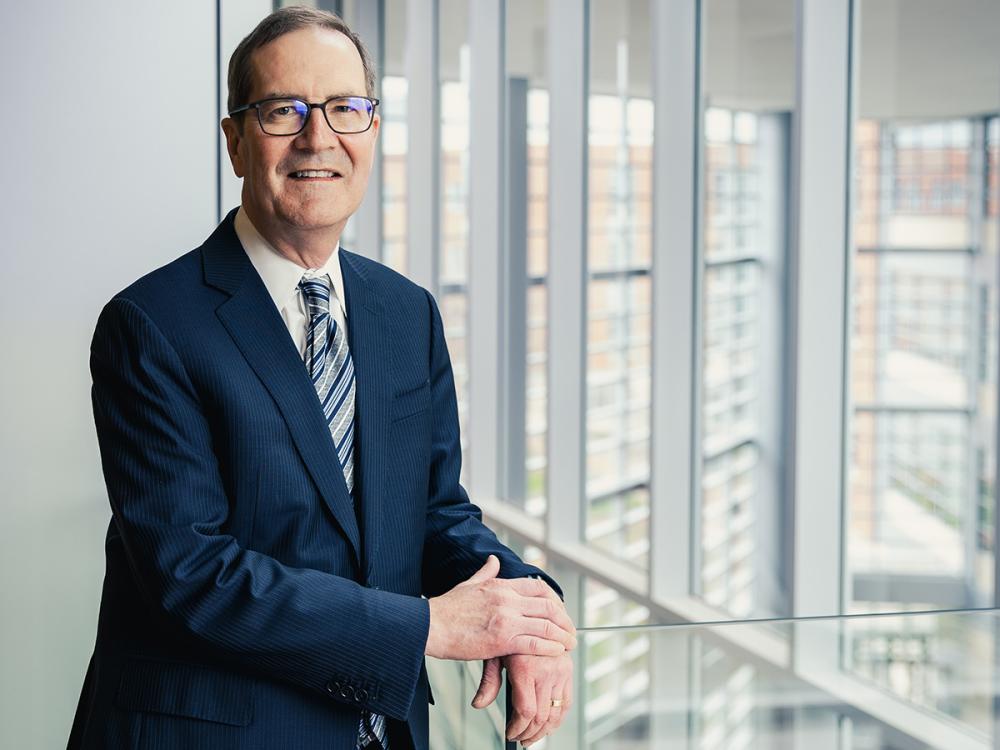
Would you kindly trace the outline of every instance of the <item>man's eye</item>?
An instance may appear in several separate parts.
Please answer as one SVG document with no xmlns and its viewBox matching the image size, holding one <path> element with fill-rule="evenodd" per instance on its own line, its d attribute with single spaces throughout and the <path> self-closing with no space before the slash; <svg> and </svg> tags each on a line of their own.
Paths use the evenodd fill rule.
<svg viewBox="0 0 1000 750">
<path fill-rule="evenodd" d="M 268 107 L 265 111 L 266 118 L 270 120 L 287 119 L 297 115 L 297 108 L 293 105 L 280 105 Z"/>
</svg>

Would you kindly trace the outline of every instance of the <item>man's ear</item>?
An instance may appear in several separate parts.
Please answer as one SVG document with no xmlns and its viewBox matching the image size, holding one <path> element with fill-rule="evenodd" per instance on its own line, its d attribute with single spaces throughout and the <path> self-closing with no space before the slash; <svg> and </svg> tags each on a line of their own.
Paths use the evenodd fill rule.
<svg viewBox="0 0 1000 750">
<path fill-rule="evenodd" d="M 243 161 L 239 153 L 239 146 L 243 136 L 241 132 L 241 123 L 237 123 L 232 117 L 227 117 L 222 120 L 220 124 L 226 139 L 227 149 L 236 177 L 241 178 L 245 176 L 245 171 Z"/>
</svg>

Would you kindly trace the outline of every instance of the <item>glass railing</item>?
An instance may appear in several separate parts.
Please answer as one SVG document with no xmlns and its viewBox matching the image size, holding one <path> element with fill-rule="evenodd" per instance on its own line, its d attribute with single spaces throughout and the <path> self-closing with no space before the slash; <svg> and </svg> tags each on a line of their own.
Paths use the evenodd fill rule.
<svg viewBox="0 0 1000 750">
<path fill-rule="evenodd" d="M 482 671 L 482 663 L 449 661 L 427 658 L 428 675 L 435 702 L 430 708 L 429 747 L 433 750 L 464 750 L 468 749 L 503 750 L 508 746 L 503 737 L 507 712 L 507 699 L 506 690 L 501 690 L 495 702 L 480 711 L 471 707 L 471 701 L 479 687 Z"/>
<path fill-rule="evenodd" d="M 1000 741 L 1000 610 L 956 611 L 737 622 L 580 629 L 575 658 L 574 706 L 557 733 L 532 746 L 541 750 L 637 750 L 667 748 L 730 750 L 742 748 L 869 750 L 888 748 L 995 748 Z M 503 738 L 509 704 L 504 693 L 487 711 L 469 705 L 479 683 L 480 664 L 436 662 L 428 666 L 437 703 L 431 710 L 431 747 L 437 750 L 515 747 Z"/>
</svg>

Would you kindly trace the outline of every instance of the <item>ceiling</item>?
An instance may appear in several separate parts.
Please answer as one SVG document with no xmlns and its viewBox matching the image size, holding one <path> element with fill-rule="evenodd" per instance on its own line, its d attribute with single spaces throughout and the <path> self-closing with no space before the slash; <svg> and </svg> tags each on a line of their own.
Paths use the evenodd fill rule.
<svg viewBox="0 0 1000 750">
<path fill-rule="evenodd" d="M 854 72 L 859 116 L 869 118 L 944 118 L 1000 111 L 1000 0 L 856 0 Z M 795 4 L 793 0 L 703 0 L 703 87 L 706 104 L 748 109 L 787 111 L 793 108 L 795 85 Z M 590 91 L 614 95 L 623 85 L 632 96 L 650 97 L 651 69 L 650 0 L 590 0 Z M 547 4 L 542 0 L 507 0 L 507 67 L 510 75 L 529 78 L 535 86 L 546 87 Z M 453 79 L 459 76 L 460 47 L 467 41 L 468 0 L 441 0 L 440 61 L 442 76 Z M 402 73 L 406 0 L 387 0 L 387 72 Z"/>
</svg>

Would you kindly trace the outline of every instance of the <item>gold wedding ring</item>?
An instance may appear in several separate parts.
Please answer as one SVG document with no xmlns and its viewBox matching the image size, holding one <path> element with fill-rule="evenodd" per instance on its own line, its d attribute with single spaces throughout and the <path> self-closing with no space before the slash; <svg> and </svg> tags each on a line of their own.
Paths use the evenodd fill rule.
<svg viewBox="0 0 1000 750">
<path fill-rule="evenodd" d="M 554 699 L 552 700 L 551 701 L 551 707 L 558 707 L 562 706 L 564 701 L 561 699 Z"/>
</svg>

